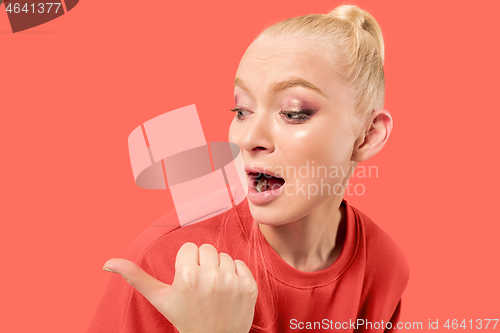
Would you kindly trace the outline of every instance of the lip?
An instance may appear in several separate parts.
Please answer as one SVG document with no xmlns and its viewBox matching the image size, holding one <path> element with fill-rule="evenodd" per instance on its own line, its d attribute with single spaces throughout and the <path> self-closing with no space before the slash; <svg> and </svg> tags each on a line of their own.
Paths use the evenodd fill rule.
<svg viewBox="0 0 500 333">
<path fill-rule="evenodd" d="M 252 167 L 245 165 L 245 171 L 247 174 L 252 173 L 258 173 L 267 174 L 277 178 L 281 178 L 284 179 L 284 178 L 277 174 L 272 171 L 271 171 L 266 168 Z"/>
<path fill-rule="evenodd" d="M 277 189 L 273 190 L 269 190 L 262 192 L 258 193 L 254 186 L 254 180 L 250 174 L 255 173 L 267 174 L 275 177 L 285 179 L 280 177 L 275 173 L 266 169 L 261 168 L 257 167 L 253 167 L 245 166 L 245 171 L 250 179 L 248 183 L 248 199 L 255 204 L 262 205 L 268 203 L 272 201 L 280 195 L 283 191 L 285 184 L 284 184 Z"/>
</svg>

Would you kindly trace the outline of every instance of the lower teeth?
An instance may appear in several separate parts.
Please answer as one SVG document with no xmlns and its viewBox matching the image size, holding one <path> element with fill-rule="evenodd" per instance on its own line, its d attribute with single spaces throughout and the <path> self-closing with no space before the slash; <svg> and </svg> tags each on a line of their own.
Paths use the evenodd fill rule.
<svg viewBox="0 0 500 333">
<path fill-rule="evenodd" d="M 259 193 L 266 190 L 267 186 L 267 179 L 264 177 L 262 177 L 258 182 L 256 186 L 256 189 L 258 193 Z"/>
</svg>

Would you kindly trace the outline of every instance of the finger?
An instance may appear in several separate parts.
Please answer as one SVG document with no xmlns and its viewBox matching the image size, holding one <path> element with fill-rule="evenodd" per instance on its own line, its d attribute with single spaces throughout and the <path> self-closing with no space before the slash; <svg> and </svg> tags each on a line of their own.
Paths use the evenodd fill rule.
<svg viewBox="0 0 500 333">
<path fill-rule="evenodd" d="M 136 264 L 126 259 L 110 259 L 104 265 L 103 269 L 119 274 L 140 293 L 148 299 L 151 304 L 157 308 L 163 304 L 170 285 L 164 283 L 149 275 Z"/>
<path fill-rule="evenodd" d="M 208 244 L 204 244 L 200 246 L 199 251 L 199 260 L 200 266 L 211 266 L 218 267 L 219 265 L 219 259 L 217 251 L 212 245 Z"/>
<path fill-rule="evenodd" d="M 199 264 L 198 253 L 198 246 L 195 244 L 190 242 L 186 242 L 188 243 L 183 244 L 179 250 L 178 250 L 176 258 L 175 267 L 176 271 L 180 266 L 187 265 L 193 265 L 198 266 Z"/>
<path fill-rule="evenodd" d="M 231 272 L 235 272 L 236 270 L 236 268 L 233 260 L 228 254 L 224 253 L 219 253 L 219 266 L 222 270 L 226 270 Z"/>
<path fill-rule="evenodd" d="M 253 280 L 253 276 L 250 270 L 243 261 L 239 260 L 234 260 L 234 262 L 236 269 L 236 274 L 241 277 L 251 277 Z"/>
</svg>

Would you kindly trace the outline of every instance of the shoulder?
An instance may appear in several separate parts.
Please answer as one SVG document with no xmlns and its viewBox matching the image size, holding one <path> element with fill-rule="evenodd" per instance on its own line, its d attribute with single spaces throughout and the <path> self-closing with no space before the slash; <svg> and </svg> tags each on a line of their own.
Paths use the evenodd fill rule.
<svg viewBox="0 0 500 333">
<path fill-rule="evenodd" d="M 220 193 L 213 193 L 198 200 L 189 202 L 172 210 L 161 217 L 153 223 L 134 239 L 126 251 L 123 257 L 136 263 L 146 272 L 162 282 L 172 284 L 175 273 L 175 258 L 180 247 L 188 241 L 200 245 L 204 243 L 213 243 L 218 237 L 220 228 L 224 226 L 231 213 L 232 204 L 227 205 L 227 200 L 222 200 Z M 145 298 L 117 274 L 113 274 L 102 298 L 88 332 L 173 332 L 177 330 Z M 232 223 L 233 235 L 240 226 L 236 223 Z"/>
<path fill-rule="evenodd" d="M 124 256 L 125 258 L 135 262 L 148 273 L 158 278 L 163 277 L 168 279 L 173 276 L 176 253 L 185 242 L 193 242 L 199 246 L 204 243 L 214 243 L 218 240 L 222 227 L 227 234 L 227 223 L 233 207 L 231 203 L 221 199 L 221 193 L 217 192 L 175 208 L 157 220 L 136 237 L 128 248 Z M 238 224 L 231 229 L 239 229 Z"/>
<path fill-rule="evenodd" d="M 163 239 L 172 237 L 180 227 L 175 208 L 161 217 L 144 230 L 137 236 L 135 238 L 126 250 L 125 257 L 130 260 L 137 262 L 141 260 L 146 255 L 158 244 L 162 242 Z"/>
<path fill-rule="evenodd" d="M 361 226 L 363 239 L 365 248 L 367 276 L 372 277 L 372 282 L 376 284 L 384 284 L 388 286 L 392 289 L 398 289 L 402 291 L 405 289 L 409 279 L 410 272 L 408 263 L 405 255 L 394 239 L 377 225 L 372 219 L 358 209 L 351 206 L 354 213 Z"/>
<path fill-rule="evenodd" d="M 137 332 L 174 332 L 174 328 L 143 296 L 118 274 L 112 274 L 90 326 L 87 332 L 107 332 L 114 333 Z M 174 209 L 156 221 L 134 239 L 126 251 L 123 257 L 136 263 L 149 274 L 165 283 L 172 283 L 175 262 L 171 262 L 172 252 L 161 240 L 167 239 L 176 233 L 180 227 Z M 159 246 L 164 249 L 162 254 L 157 259 Z M 144 320 L 147 316 L 148 320 Z"/>
</svg>

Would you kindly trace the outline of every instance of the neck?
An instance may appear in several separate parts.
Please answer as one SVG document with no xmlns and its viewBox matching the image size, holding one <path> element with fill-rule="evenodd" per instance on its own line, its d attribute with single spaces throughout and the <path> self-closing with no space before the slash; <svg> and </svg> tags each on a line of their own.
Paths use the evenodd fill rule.
<svg viewBox="0 0 500 333">
<path fill-rule="evenodd" d="M 345 235 L 345 223 L 346 215 L 343 206 L 340 205 L 342 198 L 332 198 L 333 201 L 320 207 L 310 214 L 298 220 L 282 225 L 276 226 L 260 224 L 258 225 L 261 232 L 269 244 L 280 256 L 283 260 L 296 269 L 307 272 L 312 272 L 325 269 L 332 265 L 340 255 Z"/>
</svg>

